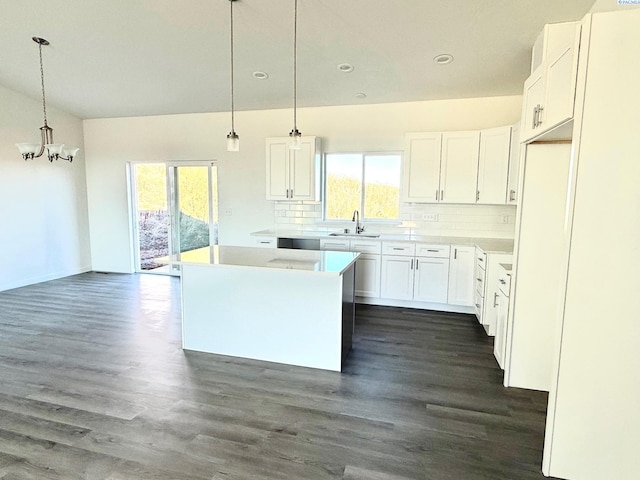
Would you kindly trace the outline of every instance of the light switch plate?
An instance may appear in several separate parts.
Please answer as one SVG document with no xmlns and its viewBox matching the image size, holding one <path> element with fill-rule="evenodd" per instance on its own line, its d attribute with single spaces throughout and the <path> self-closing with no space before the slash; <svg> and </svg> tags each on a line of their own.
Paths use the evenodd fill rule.
<svg viewBox="0 0 640 480">
<path fill-rule="evenodd" d="M 424 221 L 437 222 L 438 220 L 438 214 L 426 214 L 426 213 L 422 215 L 422 220 Z"/>
</svg>

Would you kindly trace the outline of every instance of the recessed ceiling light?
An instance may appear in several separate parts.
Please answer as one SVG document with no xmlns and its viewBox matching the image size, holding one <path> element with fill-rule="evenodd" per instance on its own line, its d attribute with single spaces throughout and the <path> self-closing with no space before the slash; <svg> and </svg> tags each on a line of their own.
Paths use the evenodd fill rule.
<svg viewBox="0 0 640 480">
<path fill-rule="evenodd" d="M 342 63 L 337 65 L 337 69 L 342 72 L 347 73 L 351 72 L 354 70 L 354 66 L 350 64 L 346 63 Z"/>
<path fill-rule="evenodd" d="M 266 72 L 260 71 L 256 71 L 252 74 L 254 78 L 262 80 L 270 78 L 269 77 L 269 76 Z"/>
<path fill-rule="evenodd" d="M 449 64 L 453 62 L 454 58 L 451 54 L 441 54 L 436 56 L 433 60 L 436 64 L 443 65 Z"/>
<path fill-rule="evenodd" d="M 356 93 L 355 96 L 356 98 L 363 99 L 367 97 L 366 93 L 360 92 L 358 93 Z"/>
</svg>

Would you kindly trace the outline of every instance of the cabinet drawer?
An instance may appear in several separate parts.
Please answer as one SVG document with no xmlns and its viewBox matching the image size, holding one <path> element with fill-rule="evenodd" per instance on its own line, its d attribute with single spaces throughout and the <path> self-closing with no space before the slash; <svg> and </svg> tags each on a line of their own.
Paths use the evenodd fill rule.
<svg viewBox="0 0 640 480">
<path fill-rule="evenodd" d="M 415 256 L 415 243 L 395 242 L 382 242 L 382 254 L 390 255 L 405 256 Z"/>
<path fill-rule="evenodd" d="M 485 297 L 485 271 L 480 268 L 476 268 L 474 279 L 474 282 L 476 287 L 476 291 L 481 297 Z"/>
<path fill-rule="evenodd" d="M 481 322 L 482 324 L 482 315 L 484 299 L 480 296 L 478 292 L 476 291 L 474 299 L 474 306 L 475 314 L 480 324 Z"/>
<path fill-rule="evenodd" d="M 350 244 L 349 240 L 335 240 L 321 239 L 320 244 L 320 250 L 337 251 L 350 251 Z"/>
<path fill-rule="evenodd" d="M 417 256 L 433 258 L 449 258 L 450 254 L 450 245 L 441 245 L 419 244 L 415 244 L 415 255 Z"/>
<path fill-rule="evenodd" d="M 371 254 L 378 255 L 381 253 L 381 244 L 379 241 L 371 240 L 351 240 L 350 245 L 351 251 L 355 252 Z"/>
<path fill-rule="evenodd" d="M 487 255 L 483 251 L 476 249 L 476 260 L 477 266 L 486 271 Z"/>
<path fill-rule="evenodd" d="M 500 291 L 507 297 L 509 297 L 510 288 L 511 276 L 504 271 L 502 268 L 498 276 L 498 286 Z"/>
<path fill-rule="evenodd" d="M 256 239 L 255 240 L 255 244 L 257 247 L 268 248 L 276 248 L 277 246 L 277 239 L 274 237 L 261 237 Z"/>
</svg>

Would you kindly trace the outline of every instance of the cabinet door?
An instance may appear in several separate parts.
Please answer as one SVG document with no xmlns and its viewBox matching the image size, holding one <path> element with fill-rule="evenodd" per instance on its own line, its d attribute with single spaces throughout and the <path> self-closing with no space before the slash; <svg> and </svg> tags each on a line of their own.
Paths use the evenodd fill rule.
<svg viewBox="0 0 640 480">
<path fill-rule="evenodd" d="M 523 97 L 523 108 L 520 126 L 520 143 L 528 141 L 540 133 L 538 122 L 539 118 L 538 110 L 544 104 L 544 97 L 543 66 L 540 66 L 537 70 L 533 72 L 529 78 L 525 81 Z"/>
<path fill-rule="evenodd" d="M 517 204 L 519 175 L 521 153 L 522 147 L 520 143 L 520 122 L 512 126 L 509 162 L 508 182 L 507 189 L 507 204 L 513 205 Z"/>
<path fill-rule="evenodd" d="M 545 83 L 545 94 L 544 109 L 541 116 L 541 131 L 547 131 L 573 118 L 577 72 L 578 53 L 580 41 L 580 30 L 582 26 L 578 23 L 574 26 L 568 25 L 573 34 L 566 39 L 566 43 L 550 58 L 546 60 Z"/>
<path fill-rule="evenodd" d="M 484 130 L 480 131 L 480 147 L 478 173 L 477 203 L 482 204 L 505 204 L 508 179 L 509 160 L 511 136 L 511 126 Z"/>
<path fill-rule="evenodd" d="M 414 261 L 414 257 L 392 256 L 383 255 L 381 269 L 381 291 L 380 296 L 384 298 L 402 300 L 413 300 L 414 271 L 413 269 Z"/>
<path fill-rule="evenodd" d="M 506 353 L 506 345 L 508 306 L 509 298 L 499 291 L 497 296 L 496 319 L 496 333 L 494 341 L 494 355 L 501 369 L 504 369 L 504 360 Z"/>
<path fill-rule="evenodd" d="M 468 306 L 472 306 L 474 301 L 474 293 L 475 289 L 474 284 L 475 247 L 471 246 L 461 246 L 452 245 L 451 250 L 448 293 L 448 303 L 453 305 Z"/>
<path fill-rule="evenodd" d="M 289 200 L 289 182 L 288 159 L 289 152 L 287 139 L 282 138 L 268 138 L 266 141 L 266 200 Z"/>
<path fill-rule="evenodd" d="M 361 254 L 356 263 L 355 288 L 355 296 L 372 297 L 380 297 L 380 268 L 381 259 L 380 255 Z"/>
<path fill-rule="evenodd" d="M 476 197 L 480 131 L 458 132 L 442 133 L 441 179 L 440 184 L 440 202 L 449 203 L 476 203 Z"/>
<path fill-rule="evenodd" d="M 412 202 L 437 202 L 439 198 L 440 181 L 441 133 L 416 133 L 406 135 L 406 142 L 403 166 L 403 201 Z"/>
<path fill-rule="evenodd" d="M 416 257 L 415 262 L 414 300 L 419 301 L 439 303 L 447 303 L 449 271 L 449 258 L 434 258 Z"/>
<path fill-rule="evenodd" d="M 316 199 L 315 185 L 316 165 L 315 137 L 309 138 L 302 137 L 301 150 L 289 150 L 289 165 L 290 199 L 295 200 L 305 200 L 312 201 Z"/>
</svg>

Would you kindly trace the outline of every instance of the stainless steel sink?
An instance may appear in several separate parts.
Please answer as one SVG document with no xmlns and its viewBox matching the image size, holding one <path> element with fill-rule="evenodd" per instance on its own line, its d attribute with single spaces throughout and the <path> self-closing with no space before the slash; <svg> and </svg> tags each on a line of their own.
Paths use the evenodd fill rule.
<svg viewBox="0 0 640 480">
<path fill-rule="evenodd" d="M 337 233 L 333 232 L 335 233 L 330 233 L 329 236 L 340 237 L 364 238 L 379 238 L 381 234 L 367 233 L 362 233 L 358 234 L 350 233 Z"/>
</svg>

